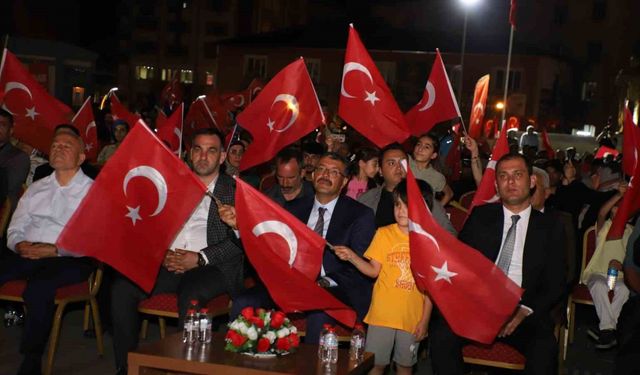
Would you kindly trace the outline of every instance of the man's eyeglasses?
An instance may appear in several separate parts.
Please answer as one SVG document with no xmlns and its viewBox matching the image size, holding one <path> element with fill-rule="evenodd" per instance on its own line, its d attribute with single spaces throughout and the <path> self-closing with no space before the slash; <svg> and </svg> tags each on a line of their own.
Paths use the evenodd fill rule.
<svg viewBox="0 0 640 375">
<path fill-rule="evenodd" d="M 321 175 L 323 175 L 325 172 L 328 173 L 331 178 L 338 178 L 336 177 L 342 176 L 346 177 L 340 170 L 336 169 L 330 169 L 323 166 L 317 166 L 314 170 L 316 174 Z"/>
</svg>

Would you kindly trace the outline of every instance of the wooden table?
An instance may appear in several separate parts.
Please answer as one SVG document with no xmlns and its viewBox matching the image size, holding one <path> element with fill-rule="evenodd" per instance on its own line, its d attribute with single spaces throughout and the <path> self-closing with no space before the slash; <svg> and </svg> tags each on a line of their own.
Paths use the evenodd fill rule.
<svg viewBox="0 0 640 375">
<path fill-rule="evenodd" d="M 199 374 L 261 375 L 272 374 L 329 374 L 333 375 L 352 374 L 365 374 L 374 366 L 374 354 L 366 352 L 363 361 L 358 364 L 349 360 L 348 349 L 339 349 L 339 356 L 338 363 L 328 368 L 318 362 L 317 345 L 301 344 L 297 352 L 288 355 L 275 358 L 257 358 L 224 350 L 224 334 L 215 332 L 211 343 L 204 346 L 198 343 L 191 346 L 182 343 L 181 334 L 177 333 L 156 342 L 140 345 L 136 351 L 128 353 L 129 375 L 150 374 L 174 374 L 178 373 Z"/>
</svg>

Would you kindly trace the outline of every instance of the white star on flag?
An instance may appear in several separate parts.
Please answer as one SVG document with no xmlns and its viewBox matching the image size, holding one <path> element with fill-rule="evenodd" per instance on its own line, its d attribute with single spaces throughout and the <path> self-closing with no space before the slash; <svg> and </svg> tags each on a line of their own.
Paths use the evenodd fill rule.
<svg viewBox="0 0 640 375">
<path fill-rule="evenodd" d="M 271 130 L 269 131 L 273 131 L 273 126 L 275 125 L 275 121 L 274 121 L 269 118 L 268 120 L 267 127 Z"/>
<path fill-rule="evenodd" d="M 31 108 L 26 108 L 26 113 L 27 111 L 26 117 L 28 117 L 34 120 L 36 115 L 39 115 L 39 113 L 35 111 L 35 106 Z"/>
<path fill-rule="evenodd" d="M 444 280 L 450 283 L 451 285 L 451 278 L 457 275 L 457 273 L 449 271 L 448 268 L 447 261 L 445 261 L 442 267 L 438 268 L 434 266 L 431 267 L 437 275 L 436 276 L 434 281 Z"/>
<path fill-rule="evenodd" d="M 90 151 L 93 147 L 92 143 L 87 143 L 85 146 L 85 151 Z"/>
<path fill-rule="evenodd" d="M 367 98 L 363 100 L 371 102 L 372 106 L 375 106 L 375 102 L 380 100 L 376 95 L 376 91 L 374 91 L 371 93 L 365 90 L 367 97 Z"/>
<path fill-rule="evenodd" d="M 134 226 L 135 226 L 137 220 L 142 220 L 142 219 L 139 213 L 140 207 L 141 206 L 134 208 L 127 206 L 127 208 L 129 211 L 125 216 L 130 218 L 131 219 Z"/>
</svg>

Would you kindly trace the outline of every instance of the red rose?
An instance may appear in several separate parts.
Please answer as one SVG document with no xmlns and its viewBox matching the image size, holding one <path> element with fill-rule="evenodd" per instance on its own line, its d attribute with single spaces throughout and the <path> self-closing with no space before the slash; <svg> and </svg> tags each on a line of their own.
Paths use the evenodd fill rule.
<svg viewBox="0 0 640 375">
<path fill-rule="evenodd" d="M 238 347 L 240 347 L 246 342 L 247 338 L 240 334 L 235 333 L 231 338 L 231 342 L 233 346 Z"/>
<path fill-rule="evenodd" d="M 252 307 L 245 307 L 245 308 L 241 310 L 241 314 L 246 320 L 250 320 L 250 318 L 254 316 L 254 308 Z"/>
<path fill-rule="evenodd" d="M 255 310 L 255 315 L 258 316 L 262 317 L 266 312 L 267 311 L 263 308 L 259 308 Z"/>
<path fill-rule="evenodd" d="M 258 342 L 257 347 L 258 352 L 264 352 L 268 351 L 270 347 L 270 343 L 269 339 L 265 338 L 261 338 Z"/>
<path fill-rule="evenodd" d="M 228 339 L 230 340 L 235 332 L 233 330 L 229 329 L 225 337 L 225 340 Z"/>
<path fill-rule="evenodd" d="M 275 329 L 277 329 L 281 327 L 285 320 L 286 316 L 283 312 L 278 311 L 273 313 L 272 312 L 270 326 Z"/>
<path fill-rule="evenodd" d="M 296 333 L 292 333 L 289 337 L 291 344 L 294 348 L 296 348 L 298 347 L 300 343 L 300 339 L 298 335 Z"/>
<path fill-rule="evenodd" d="M 254 317 L 249 318 L 249 321 L 259 328 L 263 328 L 264 326 L 264 320 L 256 316 Z"/>
<path fill-rule="evenodd" d="M 276 347 L 278 350 L 287 351 L 290 349 L 291 345 L 289 338 L 285 337 L 281 338 L 278 338 L 276 341 Z"/>
</svg>

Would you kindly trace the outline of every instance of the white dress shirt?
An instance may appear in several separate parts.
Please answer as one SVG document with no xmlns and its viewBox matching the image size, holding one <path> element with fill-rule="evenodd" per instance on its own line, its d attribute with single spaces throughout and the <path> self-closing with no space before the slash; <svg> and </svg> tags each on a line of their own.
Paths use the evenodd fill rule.
<svg viewBox="0 0 640 375">
<path fill-rule="evenodd" d="M 80 168 L 66 186 L 61 186 L 55 176 L 56 172 L 32 184 L 27 190 L 19 201 L 7 231 L 7 247 L 15 252 L 16 245 L 20 242 L 25 241 L 55 244 L 61 232 L 93 184 L 93 180 L 85 175 Z M 70 252 L 59 248 L 57 253 L 61 256 L 78 256 Z"/>
<path fill-rule="evenodd" d="M 207 222 L 212 198 L 206 194 L 195 209 L 174 240 L 170 248 L 173 250 L 180 249 L 195 252 L 199 252 L 208 246 L 207 239 Z M 207 191 L 213 192 L 217 181 L 217 176 L 207 187 Z M 208 260 L 205 254 L 201 252 L 207 264 Z"/>
<path fill-rule="evenodd" d="M 503 206 L 504 220 L 502 237 L 500 251 L 496 260 L 496 265 L 500 258 L 508 231 L 512 224 L 512 219 L 510 218 L 514 215 L 519 215 L 520 219 L 518 220 L 516 228 L 516 235 L 512 257 L 507 276 L 519 286 L 522 284 L 522 271 L 524 247 L 530 215 L 532 210 L 531 206 L 517 214 L 513 213 Z"/>
<path fill-rule="evenodd" d="M 319 218 L 318 208 L 322 207 L 327 209 L 324 213 L 324 225 L 323 230 L 322 237 L 325 238 L 329 227 L 333 212 L 337 203 L 338 197 L 337 197 L 326 204 L 322 204 L 316 199 L 314 199 L 314 205 L 313 205 L 309 219 L 306 225 L 313 230 L 314 230 Z M 326 274 L 322 265 L 321 266 L 321 277 L 325 278 L 329 283 L 331 287 L 339 285 L 333 280 L 331 278 L 325 277 Z"/>
</svg>

